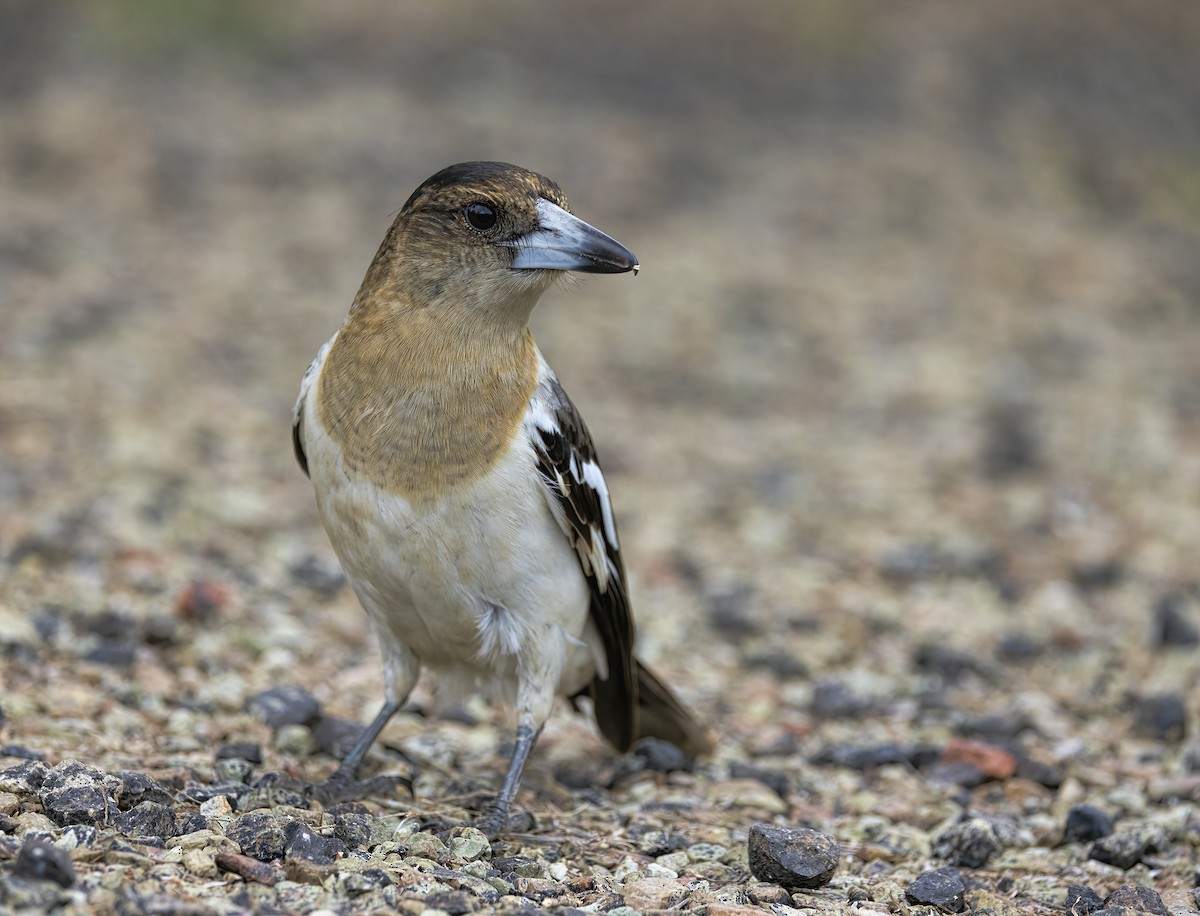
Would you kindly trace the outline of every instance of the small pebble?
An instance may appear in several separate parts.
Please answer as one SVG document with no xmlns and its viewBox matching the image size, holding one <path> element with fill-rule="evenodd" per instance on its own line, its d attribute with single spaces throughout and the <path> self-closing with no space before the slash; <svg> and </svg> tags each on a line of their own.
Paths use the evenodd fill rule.
<svg viewBox="0 0 1200 916">
<path fill-rule="evenodd" d="M 278 728 L 273 739 L 273 746 L 282 753 L 299 758 L 307 757 L 316 751 L 316 743 L 311 730 L 307 725 L 293 723 L 284 725 Z"/>
<path fill-rule="evenodd" d="M 1133 707 L 1134 732 L 1140 735 L 1162 741 L 1181 741 L 1186 735 L 1186 708 L 1184 698 L 1181 693 L 1165 693 L 1144 696 L 1135 699 Z"/>
<path fill-rule="evenodd" d="M 1150 849 L 1150 844 L 1145 836 L 1140 833 L 1132 831 L 1123 831 L 1100 838 L 1094 842 L 1089 852 L 1089 858 L 1123 869 L 1128 870 L 1142 861 L 1143 857 Z"/>
<path fill-rule="evenodd" d="M 12 869 L 13 874 L 22 877 L 53 882 L 64 888 L 72 886 L 75 882 L 75 873 L 69 854 L 43 838 L 30 837 L 25 840 L 18 853 Z"/>
<path fill-rule="evenodd" d="M 219 745 L 215 754 L 215 759 L 219 760 L 226 759 L 242 759 L 258 766 L 263 761 L 261 744 L 255 742 L 230 742 Z"/>
<path fill-rule="evenodd" d="M 226 836 L 240 847 L 243 854 L 260 861 L 270 861 L 284 856 L 286 840 L 283 830 L 271 814 L 256 812 L 250 812 L 235 819 L 226 830 Z"/>
<path fill-rule="evenodd" d="M 449 852 L 455 858 L 468 862 L 491 857 L 491 843 L 483 832 L 475 828 L 469 827 L 456 827 L 451 832 L 449 842 Z"/>
<path fill-rule="evenodd" d="M 215 761 L 214 766 L 214 773 L 218 780 L 223 783 L 232 782 L 245 784 L 253 772 L 254 766 L 250 761 L 239 758 L 222 758 Z"/>
<path fill-rule="evenodd" d="M 1164 649 L 1190 647 L 1200 644 L 1200 632 L 1188 618 L 1190 602 L 1186 594 L 1179 591 L 1170 591 L 1160 597 L 1155 606 L 1151 637 L 1151 647 L 1155 649 Z"/>
<path fill-rule="evenodd" d="M 214 818 L 227 817 L 232 815 L 233 811 L 229 798 L 223 795 L 216 795 L 203 801 L 200 806 L 200 814 L 207 818 Z"/>
<path fill-rule="evenodd" d="M 942 755 L 941 764 L 966 763 L 973 766 L 989 779 L 1004 780 L 1014 775 L 1017 769 L 1017 760 L 1012 754 L 1000 747 L 986 742 L 970 739 L 954 738 L 946 746 Z"/>
<path fill-rule="evenodd" d="M 29 759 L 24 762 L 0 771 L 0 791 L 13 793 L 19 795 L 35 795 L 50 771 L 46 764 L 36 759 Z"/>
<path fill-rule="evenodd" d="M 101 641 L 83 655 L 83 661 L 95 664 L 111 667 L 126 668 L 132 666 L 136 657 L 136 647 L 134 643 L 123 639 L 112 639 Z"/>
<path fill-rule="evenodd" d="M 173 807 L 150 801 L 144 801 L 115 819 L 114 826 L 125 835 L 131 837 L 157 837 L 166 840 L 176 835 L 176 817 Z"/>
<path fill-rule="evenodd" d="M 933 905 L 947 912 L 962 912 L 965 907 L 965 885 L 957 868 L 945 867 L 925 872 L 909 885 L 904 894 L 910 903 Z"/>
<path fill-rule="evenodd" d="M 806 828 L 789 828 L 757 823 L 750 830 L 748 845 L 749 868 L 756 879 L 789 888 L 816 888 L 828 883 L 836 870 L 840 856 L 840 846 L 834 838 Z"/>
<path fill-rule="evenodd" d="M 117 774 L 121 784 L 114 794 L 120 807 L 124 810 L 128 810 L 143 802 L 148 801 L 167 806 L 173 806 L 174 798 L 171 792 L 146 774 L 130 771 L 123 771 Z"/>
<path fill-rule="evenodd" d="M 1110 814 L 1092 805 L 1080 804 L 1072 807 L 1068 812 L 1063 833 L 1063 843 L 1092 842 L 1111 835 L 1114 830 L 1114 819 Z"/>
<path fill-rule="evenodd" d="M 290 858 L 298 858 L 317 865 L 331 864 L 347 852 L 345 843 L 336 837 L 329 838 L 321 835 L 299 820 L 292 820 L 284 827 L 285 853 Z"/>
<path fill-rule="evenodd" d="M 644 770 L 653 772 L 666 773 L 681 771 L 689 771 L 694 768 L 694 761 L 675 745 L 657 738 L 645 738 L 637 742 L 632 752 L 632 756 L 642 762 Z"/>
<path fill-rule="evenodd" d="M 196 580 L 185 586 L 176 599 L 176 613 L 185 621 L 202 624 L 214 621 L 227 603 L 229 597 L 227 589 L 219 583 L 201 580 Z"/>
<path fill-rule="evenodd" d="M 721 860 L 728 852 L 727 847 L 714 843 L 699 843 L 689 846 L 686 850 L 687 855 L 690 862 L 712 862 Z"/>
<path fill-rule="evenodd" d="M 1001 847 L 995 831 L 989 822 L 981 818 L 971 818 L 952 825 L 937 838 L 934 853 L 951 865 L 969 868 L 982 868 Z"/>
<path fill-rule="evenodd" d="M 436 836 L 427 832 L 419 832 L 410 837 L 407 843 L 408 850 L 407 855 L 420 857 L 441 863 L 446 861 L 449 853 L 448 847 Z"/>
</svg>

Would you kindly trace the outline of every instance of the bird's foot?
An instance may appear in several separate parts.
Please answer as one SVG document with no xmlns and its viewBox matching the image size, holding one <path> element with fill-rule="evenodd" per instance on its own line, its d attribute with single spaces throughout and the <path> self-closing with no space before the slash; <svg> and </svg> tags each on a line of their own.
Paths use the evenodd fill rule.
<svg viewBox="0 0 1200 916">
<path fill-rule="evenodd" d="M 469 825 L 484 833 L 489 840 L 496 841 L 500 836 L 530 832 L 535 824 L 533 816 L 525 811 L 510 812 L 508 806 L 501 806 L 495 799 L 484 805 L 481 815 Z"/>
<path fill-rule="evenodd" d="M 403 787 L 411 796 L 413 792 L 413 781 L 410 777 L 382 775 L 363 780 L 358 779 L 354 774 L 340 767 L 326 780 L 314 785 L 312 796 L 326 807 L 343 802 L 357 801 L 370 796 L 394 796 L 398 787 Z"/>
</svg>

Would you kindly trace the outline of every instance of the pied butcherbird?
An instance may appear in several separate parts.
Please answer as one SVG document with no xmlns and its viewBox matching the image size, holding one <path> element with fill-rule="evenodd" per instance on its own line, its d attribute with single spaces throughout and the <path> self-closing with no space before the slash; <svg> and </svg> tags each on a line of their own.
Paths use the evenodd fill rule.
<svg viewBox="0 0 1200 916">
<path fill-rule="evenodd" d="M 294 415 L 295 455 L 312 482 L 327 534 L 379 640 L 385 668 L 386 702 L 331 779 L 353 781 L 370 746 L 411 692 L 423 665 L 437 671 L 440 688 L 461 696 L 477 690 L 515 707 L 518 727 L 511 762 L 499 793 L 480 824 L 492 837 L 503 830 L 525 763 L 557 696 L 590 696 L 600 732 L 620 752 L 645 735 L 670 741 L 692 756 L 709 750 L 708 733 L 634 654 L 634 624 L 610 495 L 586 425 L 535 344 L 527 323 L 537 301 L 563 272 L 618 273 L 639 269 L 633 252 L 572 214 L 560 187 L 541 175 L 503 162 L 467 162 L 444 169 L 416 188 L 391 225 L 338 332 L 322 348 L 304 376 Z"/>
</svg>

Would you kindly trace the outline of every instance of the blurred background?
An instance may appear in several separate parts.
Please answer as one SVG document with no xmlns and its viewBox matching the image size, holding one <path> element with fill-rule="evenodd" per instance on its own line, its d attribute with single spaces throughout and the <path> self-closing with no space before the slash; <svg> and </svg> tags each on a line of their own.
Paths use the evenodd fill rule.
<svg viewBox="0 0 1200 916">
<path fill-rule="evenodd" d="M 841 678 L 857 694 L 905 695 L 896 678 L 922 666 L 922 643 L 1024 663 L 1078 703 L 1115 701 L 1132 689 L 1178 690 L 1193 669 L 1157 655 L 1165 606 L 1191 642 L 1200 512 L 1200 7 L 1186 0 L 879 4 L 864 1 L 555 4 L 187 0 L 6 1 L 0 9 L 0 617 L 7 641 L 68 640 L 37 610 L 52 607 L 138 620 L 179 612 L 199 620 L 193 641 L 154 685 L 237 707 L 246 691 L 296 676 L 355 716 L 374 711 L 381 683 L 364 621 L 339 576 L 289 444 L 290 411 L 304 368 L 341 321 L 389 220 L 420 180 L 461 159 L 507 159 L 558 180 L 580 215 L 632 247 L 645 266 L 639 277 L 593 278 L 547 295 L 534 320 L 540 345 L 589 421 L 617 501 L 646 650 L 702 708 L 774 722 L 800 721 L 821 678 Z M 217 583 L 215 619 L 178 598 L 195 581 Z M 1101 687 L 1063 657 L 1107 672 Z"/>
</svg>

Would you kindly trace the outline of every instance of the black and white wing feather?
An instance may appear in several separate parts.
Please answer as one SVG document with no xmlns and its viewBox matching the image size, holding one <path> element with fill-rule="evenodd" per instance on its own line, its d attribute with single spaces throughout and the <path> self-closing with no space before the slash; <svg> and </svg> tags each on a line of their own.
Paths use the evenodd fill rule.
<svg viewBox="0 0 1200 916">
<path fill-rule="evenodd" d="M 634 625 L 626 591 L 625 576 L 610 497 L 586 424 L 548 366 L 541 359 L 539 379 L 524 426 L 537 458 L 539 471 L 547 487 L 552 512 L 575 549 L 591 593 L 590 616 L 603 642 L 607 672 L 599 672 L 589 688 L 599 727 L 606 739 L 624 753 L 638 736 L 638 666 L 633 656 Z"/>
</svg>

